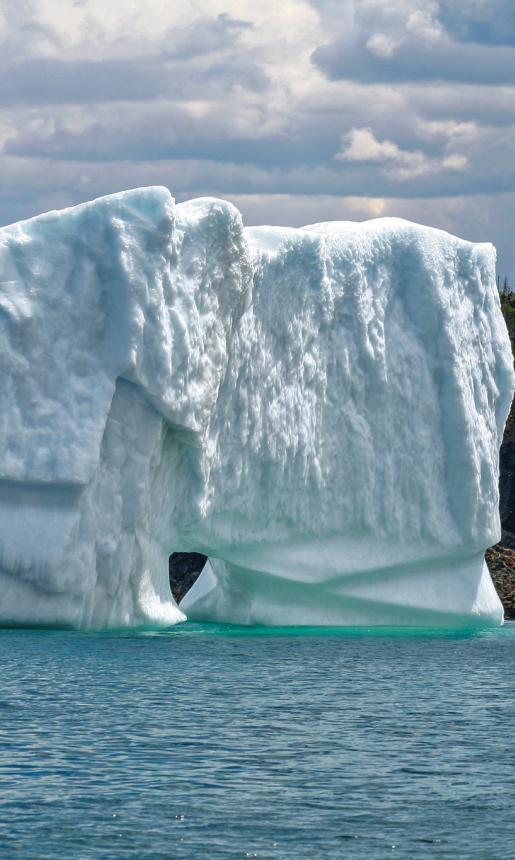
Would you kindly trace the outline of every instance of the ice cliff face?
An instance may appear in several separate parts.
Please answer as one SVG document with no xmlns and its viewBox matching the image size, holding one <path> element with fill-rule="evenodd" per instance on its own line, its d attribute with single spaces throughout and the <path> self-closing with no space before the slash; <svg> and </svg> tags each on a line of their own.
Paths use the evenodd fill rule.
<svg viewBox="0 0 515 860">
<path fill-rule="evenodd" d="M 502 611 L 483 560 L 484 549 L 498 540 L 498 452 L 513 390 L 511 351 L 495 288 L 494 249 L 396 219 L 315 225 L 301 230 L 262 227 L 244 230 L 237 210 L 226 202 L 209 199 L 175 205 L 168 191 L 156 187 L 123 193 L 0 229 L 0 623 L 95 627 L 173 623 L 187 617 L 248 623 L 295 624 L 389 624 L 466 626 L 501 622 Z M 198 551 L 210 556 L 210 563 L 178 609 L 169 592 L 167 558 L 172 551 Z"/>
</svg>

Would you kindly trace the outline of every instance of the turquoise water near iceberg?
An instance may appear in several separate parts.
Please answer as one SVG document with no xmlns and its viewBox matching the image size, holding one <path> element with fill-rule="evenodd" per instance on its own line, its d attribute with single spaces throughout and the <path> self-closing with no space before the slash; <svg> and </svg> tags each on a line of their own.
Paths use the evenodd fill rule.
<svg viewBox="0 0 515 860">
<path fill-rule="evenodd" d="M 98 860 L 188 860 L 238 858 L 367 858 L 460 858 L 488 860 L 515 859 L 515 625 L 474 635 L 424 634 L 405 631 L 258 630 L 187 623 L 160 634 L 82 634 L 52 631 L 2 630 L 0 638 L 0 858 Z"/>
</svg>

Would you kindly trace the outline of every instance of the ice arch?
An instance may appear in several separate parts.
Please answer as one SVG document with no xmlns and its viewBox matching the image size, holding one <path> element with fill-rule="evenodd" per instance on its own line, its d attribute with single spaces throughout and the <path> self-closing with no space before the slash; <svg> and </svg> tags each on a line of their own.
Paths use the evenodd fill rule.
<svg viewBox="0 0 515 860">
<path fill-rule="evenodd" d="M 299 230 L 266 227 L 243 230 L 240 214 L 227 202 L 209 199 L 175 205 L 167 189 L 155 188 L 122 193 L 0 230 L 0 623 L 97 627 L 175 623 L 187 616 L 247 623 L 461 625 L 499 623 L 503 614 L 483 559 L 484 549 L 498 540 L 498 449 L 513 389 L 511 353 L 495 287 L 493 249 L 396 219 L 319 225 Z M 173 551 L 205 553 L 211 561 L 179 609 L 169 594 L 168 556 Z"/>
</svg>

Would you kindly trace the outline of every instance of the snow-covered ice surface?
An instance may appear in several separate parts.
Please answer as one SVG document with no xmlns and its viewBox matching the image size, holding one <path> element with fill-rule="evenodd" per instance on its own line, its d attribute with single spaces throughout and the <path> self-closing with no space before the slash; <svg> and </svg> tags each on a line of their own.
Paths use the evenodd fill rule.
<svg viewBox="0 0 515 860">
<path fill-rule="evenodd" d="M 440 231 L 396 219 L 320 224 L 301 229 L 266 227 L 243 229 L 239 212 L 227 202 L 207 198 L 177 205 L 164 187 L 126 192 L 3 228 L 0 239 L 0 624 L 62 624 L 83 628 L 170 624 L 187 618 L 261 624 L 410 625 L 464 627 L 501 623 L 502 610 L 484 561 L 484 549 L 499 540 L 498 452 L 514 386 L 510 345 L 496 294 L 493 246 L 471 244 Z M 203 551 L 211 560 L 178 609 L 170 594 L 167 559 L 173 551 Z"/>
</svg>

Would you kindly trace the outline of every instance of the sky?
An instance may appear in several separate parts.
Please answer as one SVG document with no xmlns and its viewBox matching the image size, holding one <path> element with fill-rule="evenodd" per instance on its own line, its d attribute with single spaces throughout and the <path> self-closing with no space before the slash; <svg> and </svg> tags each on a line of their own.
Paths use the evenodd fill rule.
<svg viewBox="0 0 515 860">
<path fill-rule="evenodd" d="M 176 0 L 0 0 L 0 225 L 113 192 L 144 185 L 166 185 L 178 201 L 205 195 L 228 198 L 240 208 L 246 224 L 270 223 L 296 226 L 329 219 L 363 220 L 392 214 L 442 228 L 474 241 L 492 241 L 498 248 L 498 273 L 515 282 L 515 0 Z"/>
</svg>

